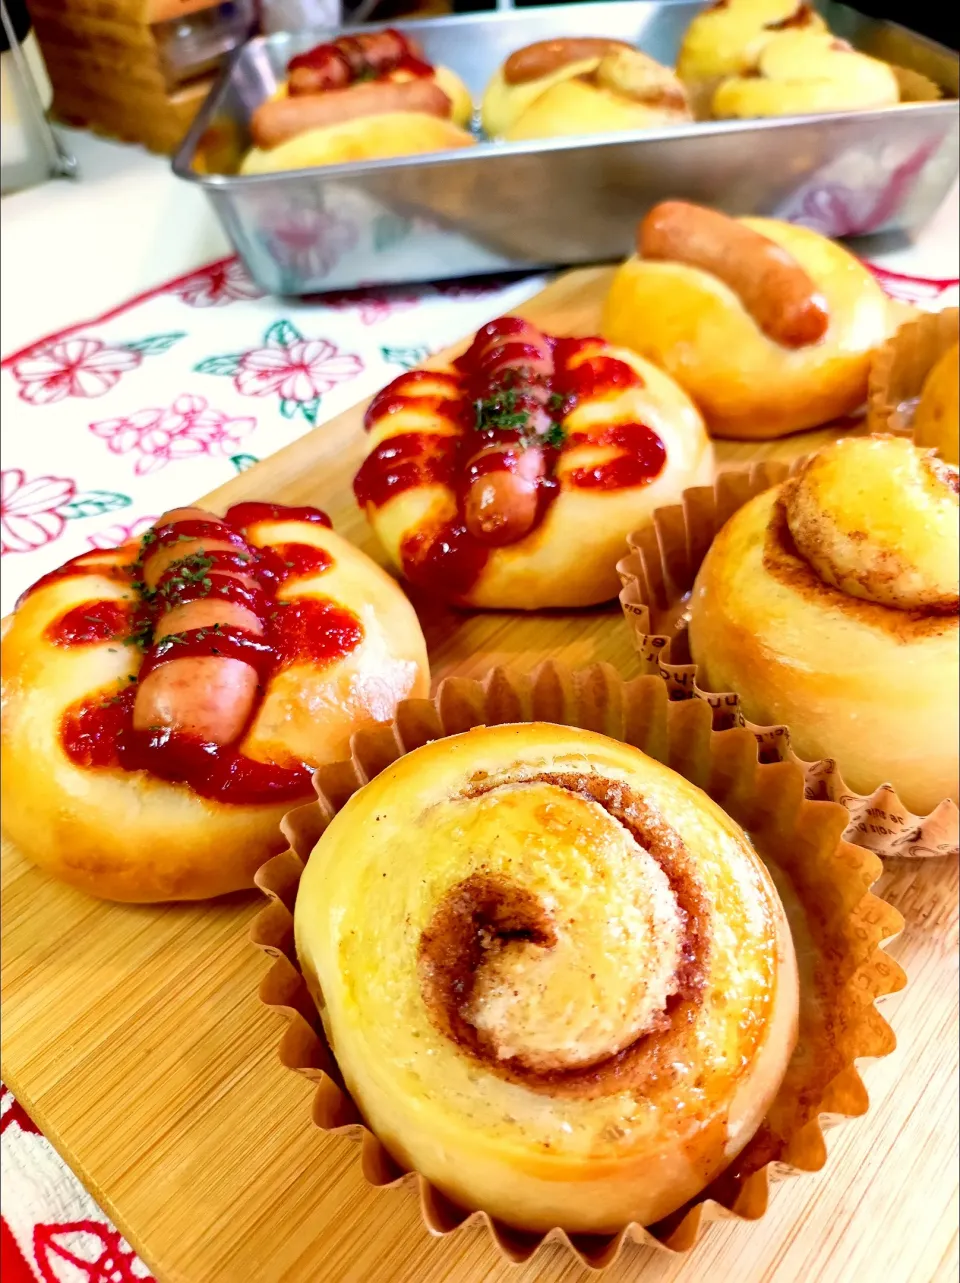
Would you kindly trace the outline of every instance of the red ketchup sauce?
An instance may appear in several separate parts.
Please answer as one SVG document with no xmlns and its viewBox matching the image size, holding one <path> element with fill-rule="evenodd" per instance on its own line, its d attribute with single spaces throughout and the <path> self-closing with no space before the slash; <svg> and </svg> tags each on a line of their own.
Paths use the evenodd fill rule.
<svg viewBox="0 0 960 1283">
<path fill-rule="evenodd" d="M 360 506 L 381 507 L 403 491 L 425 485 L 445 485 L 455 493 L 458 513 L 452 519 L 406 536 L 399 553 L 407 578 L 449 600 L 464 596 L 478 580 L 494 547 L 505 542 L 472 534 L 464 517 L 466 496 L 472 484 L 498 472 L 517 473 L 523 452 L 533 444 L 543 452 L 543 464 L 535 480 L 537 489 L 535 531 L 562 487 L 555 470 L 564 452 L 586 444 L 616 448 L 616 453 L 602 463 L 566 470 L 562 484 L 574 488 L 609 491 L 647 484 L 658 476 L 666 463 L 666 449 L 654 430 L 642 423 L 614 422 L 591 432 L 565 432 L 563 422 L 580 401 L 643 385 L 642 378 L 630 365 L 597 349 L 598 339 L 550 338 L 519 317 L 504 317 L 482 326 L 467 351 L 454 363 L 456 373 L 412 372 L 400 376 L 375 396 L 363 420 L 368 430 L 391 415 L 407 410 L 440 415 L 462 430 L 451 436 L 412 431 L 388 438 L 373 448 L 354 479 L 354 493 Z M 429 388 L 440 380 L 454 396 L 440 397 Z"/>
<path fill-rule="evenodd" d="M 382 32 L 358 37 L 344 36 L 330 42 L 322 43 L 290 60 L 287 72 L 305 69 L 327 74 L 328 83 L 321 88 L 345 88 L 356 82 L 386 77 L 398 70 L 417 78 L 434 75 L 434 67 L 416 54 L 406 38 L 392 27 Z"/>
<path fill-rule="evenodd" d="M 186 520 L 157 527 L 146 536 L 137 560 L 120 567 L 76 559 L 37 582 L 29 593 L 60 579 L 106 573 L 129 587 L 130 595 L 122 600 L 95 600 L 70 609 L 46 627 L 45 637 L 60 647 L 105 644 L 146 648 L 138 673 L 122 686 L 96 692 L 65 711 L 60 730 L 64 751 L 78 766 L 144 770 L 165 781 L 188 785 L 199 796 L 242 806 L 287 801 L 310 795 L 311 766 L 262 763 L 244 756 L 236 744 L 211 744 L 167 728 L 135 729 L 134 712 L 139 684 L 164 663 L 195 657 L 238 658 L 255 669 L 261 693 L 275 674 L 295 664 L 327 665 L 352 652 L 364 640 L 360 620 L 346 608 L 322 598 L 276 600 L 277 588 L 290 581 L 320 575 L 335 563 L 329 552 L 307 544 L 289 543 L 260 549 L 246 542 L 243 531 L 254 522 L 296 520 L 330 527 L 329 518 L 318 509 L 246 502 L 231 508 L 223 520 Z M 260 620 L 263 636 L 224 623 L 165 636 L 162 621 L 167 610 L 209 598 L 245 607 Z M 141 577 L 153 551 L 200 540 L 229 546 L 191 553 L 167 566 L 150 591 Z M 257 715 L 258 697 L 248 723 Z"/>
</svg>

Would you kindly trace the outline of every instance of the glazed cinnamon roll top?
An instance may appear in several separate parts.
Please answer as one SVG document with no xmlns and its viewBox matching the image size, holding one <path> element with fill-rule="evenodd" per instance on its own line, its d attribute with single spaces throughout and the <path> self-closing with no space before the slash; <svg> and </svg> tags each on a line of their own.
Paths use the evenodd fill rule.
<svg viewBox="0 0 960 1283">
<path fill-rule="evenodd" d="M 904 438 L 878 435 L 840 439 L 813 455 L 783 488 L 782 501 L 787 527 L 798 552 L 821 580 L 850 596 L 901 610 L 943 614 L 956 611 L 960 594 L 960 529 L 958 525 L 958 470 Z"/>
</svg>

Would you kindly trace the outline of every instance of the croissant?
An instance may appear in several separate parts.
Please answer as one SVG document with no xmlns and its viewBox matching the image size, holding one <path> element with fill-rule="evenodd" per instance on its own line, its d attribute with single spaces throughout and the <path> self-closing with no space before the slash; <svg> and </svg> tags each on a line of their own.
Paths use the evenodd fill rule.
<svg viewBox="0 0 960 1283">
<path fill-rule="evenodd" d="M 319 839 L 301 879 L 294 912 L 297 954 L 347 1086 L 367 1122 L 398 1162 L 421 1173 L 459 1206 L 481 1209 L 520 1229 L 612 1232 L 633 1221 L 649 1225 L 677 1209 L 727 1167 L 757 1130 L 782 1080 L 797 1035 L 798 979 L 790 932 L 774 884 L 739 827 L 696 787 L 638 750 L 591 732 L 541 722 L 481 728 L 425 745 L 389 766 L 348 801 Z"/>
<path fill-rule="evenodd" d="M 278 822 L 296 801 L 310 795 L 312 768 L 344 753 L 357 726 L 392 719 L 399 699 L 429 689 L 425 644 L 415 614 L 396 584 L 365 556 L 334 533 L 326 516 L 316 509 L 245 502 L 220 518 L 196 508 L 168 512 L 138 545 L 82 555 L 40 580 L 21 598 L 3 641 L 2 810 L 5 831 L 27 857 L 73 885 L 106 898 L 134 901 L 205 898 L 249 886 L 256 867 L 284 845 Z"/>
<path fill-rule="evenodd" d="M 806 760 L 834 759 L 848 787 L 864 795 L 889 782 L 909 811 L 925 816 L 946 797 L 958 798 L 958 602 L 960 595 L 957 470 L 904 438 L 876 435 L 838 440 L 809 458 L 792 479 L 757 496 L 734 514 L 713 543 L 697 576 L 689 607 L 690 649 L 709 689 L 738 692 L 745 716 L 755 723 L 786 723 L 796 752 Z"/>
</svg>

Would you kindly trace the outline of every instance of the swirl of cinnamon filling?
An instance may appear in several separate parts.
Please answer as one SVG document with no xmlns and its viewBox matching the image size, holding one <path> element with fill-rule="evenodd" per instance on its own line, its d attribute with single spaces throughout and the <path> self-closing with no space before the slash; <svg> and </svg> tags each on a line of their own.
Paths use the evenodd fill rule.
<svg viewBox="0 0 960 1283">
<path fill-rule="evenodd" d="M 346 1083 L 370 1125 L 398 1161 L 419 1171 L 454 1200 L 525 1228 L 609 1231 L 634 1220 L 651 1224 L 700 1191 L 747 1144 L 777 1090 L 795 1039 L 797 992 L 792 946 L 776 891 L 741 831 L 694 786 L 637 751 L 590 733 L 537 723 L 474 730 L 415 750 L 363 788 L 334 819 L 312 855 L 300 885 L 295 915 L 298 952 Z"/>
<path fill-rule="evenodd" d="M 851 596 L 904 611 L 955 612 L 960 598 L 960 529 L 958 525 L 958 470 L 904 438 L 876 435 L 838 440 L 811 456 L 783 489 L 782 501 L 787 527 L 797 550 L 823 582 Z"/>
</svg>

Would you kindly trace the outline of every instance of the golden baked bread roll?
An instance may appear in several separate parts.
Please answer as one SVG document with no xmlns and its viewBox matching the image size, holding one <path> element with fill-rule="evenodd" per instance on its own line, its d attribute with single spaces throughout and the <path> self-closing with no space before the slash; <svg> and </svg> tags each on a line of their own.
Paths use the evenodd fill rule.
<svg viewBox="0 0 960 1283">
<path fill-rule="evenodd" d="M 828 32 L 808 30 L 788 30 L 777 33 L 766 40 L 754 63 L 745 74 L 722 81 L 712 97 L 712 114 L 716 119 L 767 117 L 837 111 L 866 110 L 893 105 L 900 101 L 900 89 L 896 74 L 888 64 L 855 51 L 847 42 L 838 40 Z"/>
<path fill-rule="evenodd" d="M 944 460 L 955 465 L 960 463 L 960 368 L 960 344 L 955 343 L 953 347 L 944 352 L 931 370 L 923 386 L 914 419 L 914 439 L 918 446 L 936 449 Z"/>
<path fill-rule="evenodd" d="M 241 174 L 266 173 L 473 146 L 475 140 L 468 130 L 473 112 L 472 96 L 454 71 L 427 63 L 415 42 L 391 29 L 336 38 L 290 60 L 287 79 L 277 92 L 254 111 L 250 124 L 253 146 L 242 161 Z"/>
<path fill-rule="evenodd" d="M 233 507 L 222 520 L 195 508 L 168 512 L 139 544 L 83 555 L 39 581 L 19 602 L 2 643 L 2 804 L 4 830 L 28 858 L 69 883 L 104 898 L 133 901 L 206 898 L 248 886 L 257 867 L 285 845 L 278 826 L 283 813 L 311 794 L 312 767 L 344 755 L 355 728 L 393 718 L 398 700 L 430 689 L 425 645 L 415 614 L 397 585 L 368 558 L 334 533 L 320 510 L 248 503 Z"/>
<path fill-rule="evenodd" d="M 240 171 L 244 175 L 284 172 L 327 165 L 358 162 L 462 148 L 475 145 L 475 138 L 450 121 L 415 112 L 393 112 L 387 114 L 362 118 L 323 128 L 309 129 L 270 149 L 252 148 L 245 156 Z"/>
<path fill-rule="evenodd" d="M 688 85 L 707 83 L 742 74 L 755 64 L 757 56 L 768 40 L 778 32 L 787 30 L 825 32 L 828 26 L 807 0 L 716 0 L 692 20 L 683 37 L 676 64 L 677 75 Z"/>
<path fill-rule="evenodd" d="M 347 802 L 315 846 L 299 884 L 294 916 L 297 953 L 345 1083 L 370 1127 L 398 1162 L 421 1173 L 460 1207 L 481 1209 L 520 1229 L 609 1233 L 633 1222 L 652 1224 L 700 1192 L 748 1144 L 778 1091 L 797 1036 L 798 980 L 789 927 L 772 881 L 740 828 L 696 787 L 636 749 L 589 732 L 539 722 L 482 728 L 427 744 L 388 767 Z"/>
<path fill-rule="evenodd" d="M 467 352 L 448 369 L 405 373 L 376 396 L 367 411 L 368 455 L 355 478 L 353 490 L 392 562 L 407 578 L 444 600 L 481 607 L 516 609 L 588 605 L 613 598 L 618 590 L 616 563 L 627 533 L 643 523 L 656 506 L 678 500 L 684 488 L 712 476 L 712 451 L 700 416 L 686 395 L 663 373 L 628 351 L 612 348 L 599 339 L 552 339 L 521 319 L 507 317 L 482 327 Z"/>
<path fill-rule="evenodd" d="M 930 813 L 945 797 L 958 798 L 958 616 L 960 549 L 957 470 L 904 438 L 872 436 L 842 439 L 811 456 L 793 478 L 751 500 L 728 521 L 710 549 L 698 575 L 690 602 L 689 644 L 707 689 L 737 692 L 747 719 L 761 724 L 786 723 L 797 755 L 806 760 L 834 759 L 847 786 L 864 795 L 889 782 L 907 808 L 918 815 Z"/>
<path fill-rule="evenodd" d="M 893 316 L 887 299 L 873 275 L 843 247 L 811 230 L 774 220 L 754 218 L 733 219 L 718 212 L 681 202 L 666 202 L 651 210 L 638 229 L 638 253 L 617 271 L 603 309 L 602 333 L 610 342 L 628 346 L 666 370 L 697 402 L 713 436 L 764 440 L 815 426 L 857 411 L 865 401 L 871 356 L 892 329 Z"/>
<path fill-rule="evenodd" d="M 570 38 L 538 42 L 515 52 L 494 75 L 485 92 L 481 108 L 482 125 L 488 136 L 513 141 L 552 137 L 645 129 L 692 120 L 684 88 L 673 72 L 624 42 L 597 38 Z"/>
</svg>

